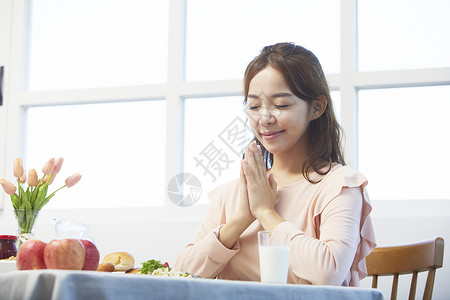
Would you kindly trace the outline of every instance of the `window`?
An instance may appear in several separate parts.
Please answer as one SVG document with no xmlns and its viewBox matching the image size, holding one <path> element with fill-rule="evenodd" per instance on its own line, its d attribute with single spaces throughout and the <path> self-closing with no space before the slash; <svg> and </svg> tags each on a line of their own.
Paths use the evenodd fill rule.
<svg viewBox="0 0 450 300">
<path fill-rule="evenodd" d="M 0 64 L 5 64 L 5 89 L 7 93 L 0 111 L 1 126 L 3 177 L 9 179 L 14 159 L 18 156 L 25 157 L 27 166 L 38 168 L 51 156 L 65 157 L 64 172 L 81 172 L 85 178 L 64 199 L 50 204 L 54 208 L 88 208 L 147 207 L 149 211 L 163 207 L 172 216 L 193 217 L 207 204 L 206 193 L 219 184 L 237 177 L 239 152 L 226 143 L 225 135 L 245 129 L 245 118 L 242 114 L 242 78 L 247 64 L 265 45 L 291 40 L 313 51 L 321 62 L 331 89 L 334 108 L 345 132 L 346 140 L 345 159 L 350 166 L 361 170 L 369 178 L 371 199 L 414 199 L 427 197 L 449 199 L 449 193 L 424 181 L 426 194 L 417 192 L 417 180 L 410 170 L 395 189 L 388 189 L 384 170 L 396 165 L 406 164 L 414 158 L 443 156 L 448 149 L 442 137 L 449 124 L 439 115 L 448 109 L 450 78 L 450 43 L 444 38 L 449 30 L 450 7 L 447 1 L 401 1 L 335 0 L 227 1 L 186 0 L 175 1 L 153 0 L 80 1 L 30 0 L 1 0 L 12 16 L 0 20 L 12 29 L 0 31 L 0 39 L 8 44 L 0 43 Z M 174 176 L 184 172 L 194 173 L 202 183 L 202 199 L 187 214 L 173 205 L 167 195 L 167 185 Z M 228 156 L 229 164 L 215 180 L 200 164 L 205 162 L 208 148 Z M 412 144 L 418 129 L 429 132 L 422 137 L 427 143 Z M 430 172 L 430 164 L 418 163 L 418 174 Z M 424 112 L 423 126 L 413 130 L 418 124 L 414 113 Z M 395 132 L 401 128 L 402 137 L 412 136 L 399 144 Z M 43 130 L 51 131 L 46 141 L 41 138 Z M 98 193 L 99 184 L 109 187 L 102 194 Z M 150 194 L 141 192 L 143 188 L 152 190 Z M 245 141 L 252 135 L 245 130 Z M 387 144 L 396 146 L 386 152 Z M 412 112 L 405 113 L 405 106 Z"/>
<path fill-rule="evenodd" d="M 243 97 L 237 96 L 233 97 L 199 98 L 186 99 L 185 116 L 184 143 L 184 171 L 195 175 L 201 181 L 203 193 L 200 199 L 200 203 L 208 203 L 207 193 L 219 184 L 238 178 L 240 169 L 240 162 L 244 148 L 251 141 L 253 137 L 252 133 L 247 123 L 243 103 Z"/>
<path fill-rule="evenodd" d="M 449 86 L 444 84 L 450 84 L 450 60 L 447 54 L 450 50 L 450 43 L 441 37 L 448 35 L 450 28 L 450 2 L 437 0 L 425 1 L 378 1 L 358 0 L 358 66 L 361 78 L 368 74 L 369 81 L 360 83 L 357 104 L 358 168 L 369 178 L 371 198 L 388 200 L 411 199 L 450 199 L 450 195 L 444 187 L 444 170 L 450 166 L 447 162 L 441 160 L 450 147 L 447 130 L 449 124 L 444 114 L 450 107 Z"/>
<path fill-rule="evenodd" d="M 167 74 L 168 7 L 168 1 L 160 0 L 147 1 L 143 0 L 115 1 L 104 0 L 82 1 L 39 0 L 31 1 L 29 89 L 33 91 L 128 86 L 133 86 L 166 82 Z"/>
<path fill-rule="evenodd" d="M 375 71 L 409 69 L 450 67 L 450 45 L 447 37 L 450 31 L 450 2 L 439 0 L 422 1 L 418 0 L 399 0 L 395 1 L 385 0 L 378 1 L 364 0 L 358 0 L 358 30 L 359 70 L 364 71 Z"/>
<path fill-rule="evenodd" d="M 28 108 L 26 166 L 30 168 L 34 168 L 39 172 L 44 164 L 49 158 L 62 156 L 65 160 L 61 172 L 55 179 L 50 190 L 63 186 L 65 178 L 77 172 L 83 175 L 83 180 L 68 192 L 64 190 L 64 197 L 48 204 L 49 208 L 88 208 L 113 207 L 163 206 L 165 197 L 165 143 L 166 139 L 165 122 L 165 101 L 148 101 L 81 105 L 32 107 Z"/>
<path fill-rule="evenodd" d="M 360 91 L 358 104 L 359 112 L 359 169 L 365 173 L 370 180 L 371 197 L 375 199 L 450 199 L 450 193 L 447 187 L 447 171 L 450 167 L 449 161 L 445 159 L 450 151 L 450 143 L 449 134 L 450 122 L 448 115 L 450 108 L 450 86 L 435 86 L 431 87 L 422 87 L 387 89 L 367 90 Z"/>
<path fill-rule="evenodd" d="M 312 50 L 320 59 L 325 71 L 329 73 L 339 73 L 340 28 L 340 10 L 339 1 L 329 0 L 321 1 L 289 0 L 273 1 L 269 0 L 227 1 L 187 0 L 186 42 L 186 81 L 201 81 L 235 79 L 242 79 L 246 66 L 258 53 L 264 46 L 280 42 L 294 42 Z"/>
</svg>

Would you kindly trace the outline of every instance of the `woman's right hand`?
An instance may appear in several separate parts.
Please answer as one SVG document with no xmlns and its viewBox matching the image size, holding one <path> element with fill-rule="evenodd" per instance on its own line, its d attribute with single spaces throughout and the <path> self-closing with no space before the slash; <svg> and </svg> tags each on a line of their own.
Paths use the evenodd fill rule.
<svg viewBox="0 0 450 300">
<path fill-rule="evenodd" d="M 236 242 L 244 231 L 254 222 L 256 218 L 252 214 L 250 210 L 247 188 L 247 184 L 243 169 L 243 161 L 241 161 L 240 182 L 240 200 L 238 208 L 236 212 L 224 226 L 220 229 L 218 237 L 219 241 L 226 247 L 230 249 L 234 246 Z"/>
<path fill-rule="evenodd" d="M 244 160 L 241 160 L 240 175 L 240 201 L 239 208 L 237 213 L 240 217 L 244 219 L 245 223 L 251 223 L 256 219 L 252 214 L 250 209 L 249 200 L 248 196 L 247 183 L 244 172 Z"/>
</svg>

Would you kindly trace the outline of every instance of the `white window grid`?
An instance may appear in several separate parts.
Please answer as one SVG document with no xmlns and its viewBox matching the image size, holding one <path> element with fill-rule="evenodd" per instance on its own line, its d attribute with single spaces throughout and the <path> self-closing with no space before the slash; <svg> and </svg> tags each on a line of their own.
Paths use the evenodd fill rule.
<svg viewBox="0 0 450 300">
<path fill-rule="evenodd" d="M 12 170 L 14 159 L 24 152 L 24 108 L 34 106 L 92 103 L 103 103 L 119 101 L 135 101 L 141 99 L 165 99 L 167 104 L 167 136 L 166 153 L 166 182 L 182 171 L 182 160 L 184 99 L 195 97 L 216 97 L 242 94 L 242 80 L 226 80 L 206 82 L 184 82 L 186 0 L 170 0 L 169 11 L 168 76 L 166 84 L 59 91 L 30 92 L 26 90 L 25 72 L 27 64 L 25 52 L 28 31 L 26 32 L 29 0 L 0 0 L 0 65 L 5 66 L 4 92 L 3 106 L 0 106 L 0 159 L 1 163 L 0 178 L 4 178 L 8 170 Z M 341 71 L 337 74 L 326 74 L 331 90 L 338 90 L 341 95 L 341 123 L 345 132 L 345 153 L 346 161 L 350 166 L 357 168 L 358 155 L 357 100 L 357 90 L 366 89 L 443 85 L 450 85 L 450 68 L 361 72 L 357 71 L 357 0 L 341 0 Z M 166 196 L 166 206 L 176 210 Z M 0 197 L 0 208 L 3 208 L 4 194 Z"/>
</svg>

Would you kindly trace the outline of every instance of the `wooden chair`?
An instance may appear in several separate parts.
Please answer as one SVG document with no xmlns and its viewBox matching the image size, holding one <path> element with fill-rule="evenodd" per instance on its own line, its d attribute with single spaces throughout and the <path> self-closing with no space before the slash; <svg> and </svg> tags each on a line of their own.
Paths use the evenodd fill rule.
<svg viewBox="0 0 450 300">
<path fill-rule="evenodd" d="M 373 277 L 372 282 L 372 287 L 377 288 L 379 276 L 386 276 L 393 275 L 393 281 L 391 293 L 391 299 L 395 300 L 397 296 L 398 283 L 399 275 L 406 274 L 412 274 L 411 286 L 409 296 L 410 300 L 415 299 L 417 280 L 419 272 L 428 271 L 427 279 L 423 296 L 423 299 L 431 300 L 433 289 L 436 269 L 441 268 L 443 264 L 444 240 L 440 237 L 434 238 L 409 244 L 395 246 L 379 247 L 375 248 L 366 259 L 368 275 Z"/>
</svg>

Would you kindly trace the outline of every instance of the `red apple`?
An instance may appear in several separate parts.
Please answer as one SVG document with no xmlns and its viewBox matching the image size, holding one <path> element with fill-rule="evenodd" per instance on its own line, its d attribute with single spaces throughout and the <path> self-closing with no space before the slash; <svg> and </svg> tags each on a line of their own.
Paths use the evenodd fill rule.
<svg viewBox="0 0 450 300">
<path fill-rule="evenodd" d="M 16 265 L 18 270 L 44 269 L 46 269 L 46 265 L 44 261 L 44 250 L 48 244 L 40 240 L 35 239 L 31 239 L 24 242 L 20 247 L 18 251 L 16 261 Z"/>
<path fill-rule="evenodd" d="M 100 258 L 100 254 L 95 244 L 92 241 L 82 239 L 80 240 L 83 245 L 85 249 L 85 257 L 84 264 L 82 268 L 82 270 L 92 270 L 96 271 L 98 267 Z"/>
<path fill-rule="evenodd" d="M 49 242 L 44 251 L 44 260 L 46 265 L 48 269 L 58 269 L 75 270 L 79 270 L 83 267 L 85 256 L 85 250 L 83 244 L 77 239 L 57 239 Z"/>
</svg>

